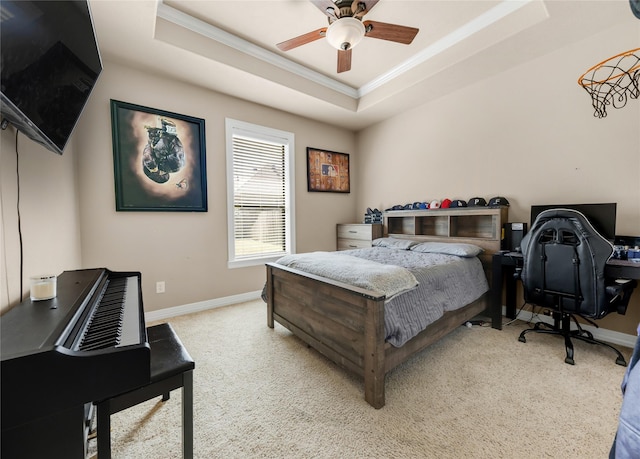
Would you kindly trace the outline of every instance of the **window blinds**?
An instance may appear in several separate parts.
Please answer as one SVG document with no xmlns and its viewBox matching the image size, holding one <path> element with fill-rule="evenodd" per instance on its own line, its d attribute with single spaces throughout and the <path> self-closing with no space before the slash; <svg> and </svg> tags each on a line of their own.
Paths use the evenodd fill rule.
<svg viewBox="0 0 640 459">
<path fill-rule="evenodd" d="M 250 258 L 259 256 L 286 254 L 286 181 L 285 173 L 286 145 L 233 135 L 234 221 L 235 259 Z"/>
</svg>

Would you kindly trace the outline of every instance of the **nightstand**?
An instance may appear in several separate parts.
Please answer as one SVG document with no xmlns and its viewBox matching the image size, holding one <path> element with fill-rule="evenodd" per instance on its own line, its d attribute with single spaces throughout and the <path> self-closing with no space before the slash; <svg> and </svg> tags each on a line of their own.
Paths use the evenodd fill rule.
<svg viewBox="0 0 640 459">
<path fill-rule="evenodd" d="M 383 225 L 379 224 L 354 224 L 337 224 L 337 250 L 347 250 L 359 248 L 367 248 L 372 246 L 372 240 L 383 237 Z"/>
</svg>

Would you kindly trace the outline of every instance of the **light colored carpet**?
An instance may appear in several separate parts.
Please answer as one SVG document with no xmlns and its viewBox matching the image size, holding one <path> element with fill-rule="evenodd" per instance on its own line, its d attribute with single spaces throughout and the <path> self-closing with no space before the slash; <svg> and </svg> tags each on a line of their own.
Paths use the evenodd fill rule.
<svg viewBox="0 0 640 459">
<path fill-rule="evenodd" d="M 277 324 L 274 330 L 266 326 L 266 305 L 259 300 L 168 320 L 197 363 L 194 375 L 195 458 L 520 458 L 606 458 L 615 433 L 621 400 L 620 385 L 625 369 L 615 364 L 614 353 L 602 347 L 576 341 L 575 366 L 565 364 L 562 338 L 539 334 L 531 335 L 526 345 L 517 341 L 518 334 L 527 325 L 517 322 L 499 331 L 486 327 L 461 327 L 390 373 L 386 379 L 386 407 L 376 411 L 363 400 L 363 381 L 329 362 Z M 114 458 L 181 458 L 181 392 L 173 391 L 170 401 L 153 400 L 112 416 L 112 449 Z M 622 349 L 627 359 L 632 350 Z"/>
</svg>

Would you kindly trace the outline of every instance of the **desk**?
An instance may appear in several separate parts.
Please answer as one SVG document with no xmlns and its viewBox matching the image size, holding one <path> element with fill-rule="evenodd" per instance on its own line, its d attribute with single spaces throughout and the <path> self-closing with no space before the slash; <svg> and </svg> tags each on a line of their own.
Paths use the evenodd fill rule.
<svg viewBox="0 0 640 459">
<path fill-rule="evenodd" d="M 523 257 L 521 253 L 517 252 L 500 252 L 493 255 L 492 264 L 491 318 L 492 320 L 492 328 L 502 330 L 502 291 L 504 286 L 506 293 L 505 303 L 506 309 L 506 317 L 513 320 L 516 316 L 516 288 L 517 282 L 514 276 L 515 271 L 517 267 L 521 267 L 523 263 Z M 640 279 L 640 263 L 627 260 L 611 259 L 606 264 L 604 273 L 607 278 L 617 278 Z"/>
</svg>

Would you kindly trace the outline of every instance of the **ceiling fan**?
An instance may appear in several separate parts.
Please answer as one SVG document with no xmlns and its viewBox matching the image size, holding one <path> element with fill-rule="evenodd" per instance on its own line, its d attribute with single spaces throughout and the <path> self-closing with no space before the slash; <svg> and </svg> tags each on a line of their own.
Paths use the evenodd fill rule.
<svg viewBox="0 0 640 459">
<path fill-rule="evenodd" d="M 342 73 L 351 69 L 351 60 L 352 48 L 365 37 L 381 39 L 404 44 L 410 44 L 420 29 L 374 21 L 362 21 L 363 16 L 368 13 L 380 0 L 313 0 L 309 0 L 328 17 L 329 26 L 318 29 L 280 43 L 276 45 L 281 51 L 287 51 L 297 47 L 317 40 L 326 37 L 329 43 L 338 50 L 337 67 L 337 72 Z"/>
</svg>

